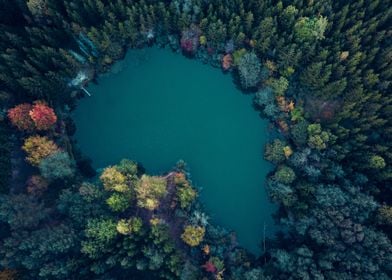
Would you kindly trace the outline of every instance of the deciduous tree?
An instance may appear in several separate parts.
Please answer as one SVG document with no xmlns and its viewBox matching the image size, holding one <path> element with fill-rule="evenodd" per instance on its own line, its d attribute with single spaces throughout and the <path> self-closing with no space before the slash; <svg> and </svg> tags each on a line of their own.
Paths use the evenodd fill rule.
<svg viewBox="0 0 392 280">
<path fill-rule="evenodd" d="M 29 114 L 32 120 L 33 120 L 37 130 L 47 130 L 53 127 L 57 120 L 57 117 L 52 108 L 48 106 L 45 102 L 40 101 L 36 101 L 33 106 Z"/>
<path fill-rule="evenodd" d="M 13 125 L 19 129 L 20 130 L 28 131 L 32 131 L 35 127 L 35 125 L 29 114 L 32 108 L 32 105 L 25 103 L 15 106 L 15 107 L 8 110 L 8 117 Z"/>
<path fill-rule="evenodd" d="M 193 247 L 197 246 L 203 241 L 205 233 L 205 228 L 203 227 L 197 226 L 193 226 L 189 225 L 184 228 L 184 231 L 181 237 L 184 242 L 190 246 Z"/>
<path fill-rule="evenodd" d="M 167 183 L 165 178 L 154 176 L 143 175 L 139 181 L 135 188 L 137 200 L 137 205 L 140 207 L 145 208 L 149 210 L 155 210 L 159 205 L 159 200 L 165 196 L 167 192 Z"/>
<path fill-rule="evenodd" d="M 22 148 L 27 154 L 26 160 L 30 163 L 35 166 L 38 166 L 43 159 L 59 151 L 59 149 L 57 145 L 51 140 L 44 136 L 40 136 L 36 135 L 35 136 L 31 136 L 26 139 Z"/>
</svg>

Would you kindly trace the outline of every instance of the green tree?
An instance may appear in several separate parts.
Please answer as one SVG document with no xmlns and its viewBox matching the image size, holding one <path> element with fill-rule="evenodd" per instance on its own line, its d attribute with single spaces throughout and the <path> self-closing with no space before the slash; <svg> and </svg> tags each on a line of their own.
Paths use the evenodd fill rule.
<svg viewBox="0 0 392 280">
<path fill-rule="evenodd" d="M 244 89 L 247 89 L 252 88 L 256 86 L 260 79 L 261 69 L 261 64 L 258 57 L 257 56 L 254 52 L 250 52 L 243 55 L 239 60 L 238 64 L 238 68 L 240 79 L 241 84 Z"/>
<path fill-rule="evenodd" d="M 197 195 L 197 193 L 191 186 L 187 185 L 188 186 L 182 186 L 177 188 L 176 194 L 179 202 L 180 202 L 180 207 L 182 208 L 186 208 L 191 205 L 191 204 L 195 199 Z"/>
<path fill-rule="evenodd" d="M 94 219 L 90 219 L 87 224 L 85 232 L 86 239 L 82 243 L 82 247 L 81 252 L 89 256 L 90 258 L 95 259 L 104 254 L 113 250 L 113 246 L 118 234 L 116 227 L 117 227 L 117 223 L 112 219 L 107 218 L 101 219 L 98 218 Z"/>
<path fill-rule="evenodd" d="M 294 26 L 294 30 L 296 37 L 299 41 L 311 41 L 324 39 L 324 34 L 328 24 L 328 21 L 326 17 L 320 16 L 318 17 L 311 17 L 313 18 L 306 17 L 302 17 L 298 19 Z"/>
<path fill-rule="evenodd" d="M 331 133 L 327 131 L 323 131 L 320 124 L 310 124 L 307 129 L 308 135 L 308 143 L 309 147 L 319 150 L 327 149 L 326 148 L 328 143 L 333 143 L 335 139 L 335 138 Z"/>
<path fill-rule="evenodd" d="M 264 157 L 269 161 L 270 161 L 276 164 L 283 162 L 286 158 L 285 156 L 284 149 L 286 145 L 286 143 L 281 140 L 277 139 L 275 139 L 272 143 L 268 143 L 266 146 Z"/>
<path fill-rule="evenodd" d="M 130 193 L 113 193 L 106 201 L 106 202 L 111 209 L 116 212 L 121 212 L 125 211 L 129 206 L 130 208 L 130 202 L 131 196 L 128 194 Z"/>
<path fill-rule="evenodd" d="M 268 82 L 269 86 L 271 87 L 273 91 L 276 96 L 283 96 L 288 88 L 289 84 L 288 80 L 284 77 L 282 76 L 278 79 L 270 79 Z"/>
<path fill-rule="evenodd" d="M 285 165 L 281 165 L 283 166 L 280 166 L 273 176 L 276 181 L 283 184 L 290 184 L 297 178 L 293 169 Z"/>
<path fill-rule="evenodd" d="M 372 155 L 369 160 L 369 164 L 370 168 L 377 169 L 381 169 L 385 168 L 386 164 L 384 158 L 378 155 Z"/>
<path fill-rule="evenodd" d="M 75 162 L 69 158 L 68 153 L 60 151 L 50 155 L 42 160 L 39 164 L 39 168 L 42 176 L 49 181 L 52 181 L 58 179 L 62 179 L 70 177 L 74 175 L 75 171 Z"/>
</svg>

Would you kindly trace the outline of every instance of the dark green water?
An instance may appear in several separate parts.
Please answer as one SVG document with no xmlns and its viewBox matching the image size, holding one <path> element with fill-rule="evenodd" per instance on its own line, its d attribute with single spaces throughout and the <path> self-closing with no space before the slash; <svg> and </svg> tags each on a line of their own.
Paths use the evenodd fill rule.
<svg viewBox="0 0 392 280">
<path fill-rule="evenodd" d="M 126 59 L 113 67 L 113 73 L 100 78 L 99 85 L 90 85 L 88 89 L 93 95 L 80 101 L 74 117 L 77 127 L 76 138 L 85 154 L 93 159 L 95 168 L 101 168 L 116 163 L 123 158 L 129 158 L 141 162 L 149 173 L 161 174 L 171 169 L 180 158 L 188 162 L 194 186 L 202 187 L 201 197 L 207 212 L 214 222 L 236 231 L 240 244 L 255 253 L 260 252 L 259 245 L 263 235 L 263 226 L 265 222 L 267 235 L 273 235 L 273 225 L 271 214 L 276 209 L 268 200 L 264 189 L 265 177 L 271 167 L 263 158 L 263 147 L 268 137 L 267 121 L 260 118 L 258 114 L 252 107 L 252 97 L 241 93 L 234 85 L 230 75 L 225 75 L 219 70 L 165 50 L 153 48 L 128 52 Z"/>
</svg>

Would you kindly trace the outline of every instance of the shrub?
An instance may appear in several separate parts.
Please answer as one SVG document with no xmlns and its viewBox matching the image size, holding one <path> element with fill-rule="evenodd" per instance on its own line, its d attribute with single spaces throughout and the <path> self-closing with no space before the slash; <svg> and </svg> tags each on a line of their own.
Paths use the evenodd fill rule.
<svg viewBox="0 0 392 280">
<path fill-rule="evenodd" d="M 59 151 L 59 149 L 57 145 L 51 140 L 50 140 L 46 137 L 44 137 L 36 135 L 37 136 L 31 136 L 26 139 L 22 148 L 27 154 L 26 160 L 31 164 L 34 166 L 38 166 L 39 164 L 42 160 L 50 155 L 55 153 Z"/>
<path fill-rule="evenodd" d="M 50 155 L 42 160 L 39 164 L 39 168 L 42 176 L 46 179 L 50 181 L 52 180 L 61 179 L 73 176 L 75 169 L 75 161 L 71 160 L 67 152 L 60 151 Z"/>
</svg>

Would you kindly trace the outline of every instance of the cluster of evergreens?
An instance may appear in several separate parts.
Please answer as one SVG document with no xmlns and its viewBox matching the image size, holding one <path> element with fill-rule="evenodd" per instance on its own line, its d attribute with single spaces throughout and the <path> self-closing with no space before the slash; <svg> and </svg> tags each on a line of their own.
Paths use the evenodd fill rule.
<svg viewBox="0 0 392 280">
<path fill-rule="evenodd" d="M 392 165 L 392 109 L 391 104 L 392 52 L 391 35 L 392 7 L 388 1 L 359 1 L 187 0 L 168 1 L 92 0 L 57 1 L 53 0 L 0 0 L 0 101 L 3 117 L 0 126 L 0 192 L 6 193 L 0 197 L 0 277 L 39 279 L 203 279 L 388 279 L 392 277 Z M 145 47 L 151 44 L 163 45 L 232 72 L 240 88 L 254 95 L 255 107 L 276 126 L 282 135 L 265 147 L 265 158 L 277 165 L 268 178 L 267 190 L 272 200 L 280 205 L 275 219 L 286 226 L 286 231 L 270 242 L 263 256 L 255 261 L 231 242 L 229 234 L 210 225 L 195 200 L 196 193 L 181 167 L 165 177 L 148 176 L 132 162 L 124 161 L 101 172 L 99 180 L 87 183 L 85 176 L 94 176 L 94 172 L 69 138 L 75 130 L 68 115 L 82 92 L 83 85 L 97 73 L 107 71 L 116 60 L 121 59 L 128 48 Z M 23 186 L 10 188 L 11 163 L 20 153 L 21 147 L 31 167 L 29 181 Z M 9 136 L 11 129 L 15 137 L 13 146 Z"/>
</svg>

